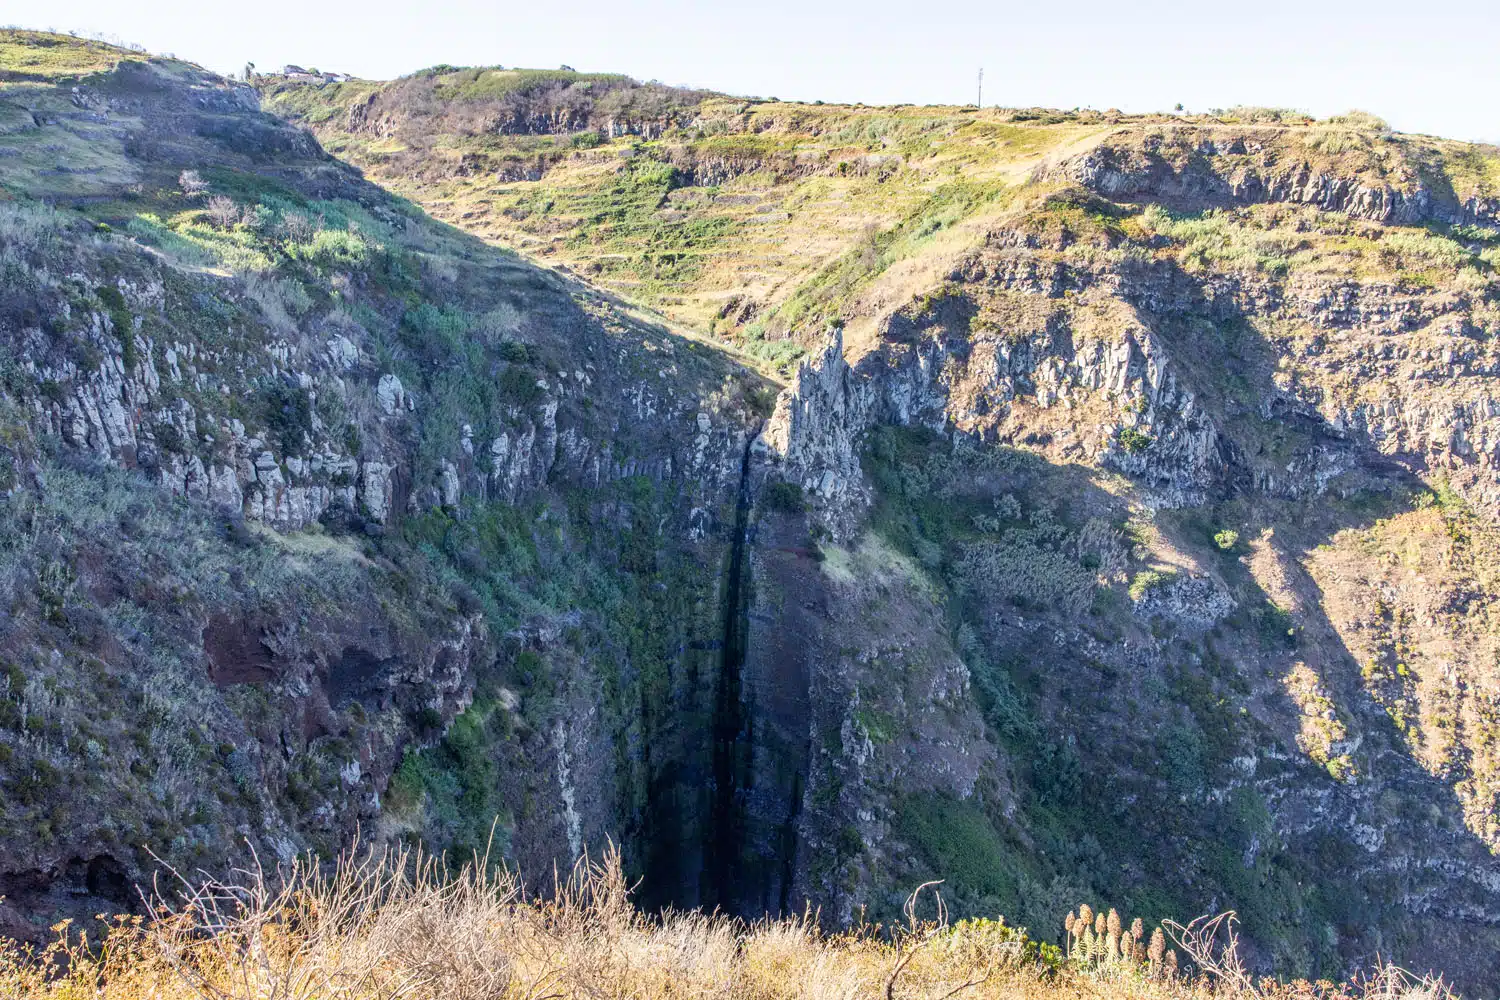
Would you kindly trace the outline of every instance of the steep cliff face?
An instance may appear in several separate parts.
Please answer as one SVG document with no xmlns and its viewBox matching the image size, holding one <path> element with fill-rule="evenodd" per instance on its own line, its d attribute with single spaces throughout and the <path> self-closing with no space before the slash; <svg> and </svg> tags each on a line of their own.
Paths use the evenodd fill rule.
<svg viewBox="0 0 1500 1000">
<path fill-rule="evenodd" d="M 936 388 L 926 398 L 951 414 L 946 431 L 872 429 L 848 467 L 847 427 L 797 423 L 798 400 L 785 399 L 767 434 L 788 443 L 784 468 L 807 482 L 813 532 L 771 535 L 775 549 L 755 564 L 772 592 L 752 606 L 766 617 L 763 652 L 787 691 L 812 691 L 814 762 L 800 811 L 768 808 L 765 815 L 796 815 L 809 892 L 839 914 L 895 912 L 899 886 L 928 875 L 947 875 L 955 907 L 1002 911 L 1043 927 L 1071 895 L 1095 891 L 1112 898 L 1170 891 L 1176 908 L 1239 907 L 1264 967 L 1332 968 L 1374 949 L 1406 950 L 1482 982 L 1484 973 L 1465 958 L 1470 943 L 1494 934 L 1496 872 L 1487 810 L 1493 764 L 1458 765 L 1451 734 L 1460 717 L 1483 729 L 1490 682 L 1483 668 L 1454 673 L 1452 625 L 1379 599 L 1376 621 L 1365 625 L 1376 589 L 1346 576 L 1349 566 L 1382 566 L 1362 539 L 1401 531 L 1377 512 L 1399 510 L 1410 481 L 1355 460 L 1326 483 L 1314 469 L 1280 500 L 1254 490 L 1254 479 L 1227 462 L 1213 499 L 1175 512 L 1142 506 L 1188 489 L 1171 464 L 1134 484 L 1047 463 L 956 429 L 967 413 Z M 835 385 L 843 399 L 881 399 L 886 364 L 847 365 L 834 348 L 799 380 L 809 400 Z M 1370 659 L 1381 629 L 1412 630 L 1416 619 L 1429 637 L 1420 653 L 1410 633 Z M 895 395 L 906 399 L 907 373 L 897 373 Z M 1464 583 L 1465 605 L 1487 591 Z"/>
<path fill-rule="evenodd" d="M 252 848 L 268 859 L 339 851 L 361 826 L 369 837 L 422 836 L 435 847 L 485 848 L 540 874 L 612 836 L 644 871 L 674 843 L 702 844 L 707 817 L 697 807 L 723 622 L 721 565 L 731 547 L 745 455 L 765 392 L 760 379 L 711 350 L 631 319 L 591 293 L 437 225 L 331 162 L 307 135 L 257 111 L 255 94 L 182 63 L 145 59 L 58 86 L 36 81 L 0 95 L 40 124 L 5 136 L 24 168 L 43 149 L 90 142 L 113 168 L 88 175 L 9 172 L 21 196 L 0 205 L 3 358 L 5 615 L 0 874 L 6 930 L 32 936 L 63 912 L 83 917 L 137 902 L 131 885 L 165 862 L 216 868 Z"/>
<path fill-rule="evenodd" d="M 902 719 L 892 731 L 966 749 L 993 784 L 935 784 L 952 799 L 922 799 L 924 780 L 902 775 L 865 815 L 886 818 L 884 829 L 859 829 L 857 875 L 821 885 L 850 908 L 880 904 L 892 872 L 943 874 L 985 858 L 953 881 L 959 905 L 998 908 L 1045 926 L 1049 903 L 1086 883 L 1112 897 L 1174 884 L 1180 906 L 1238 906 L 1265 967 L 1329 968 L 1372 950 L 1410 949 L 1481 983 L 1484 975 L 1455 944 L 1496 934 L 1492 764 L 1485 736 L 1495 698 L 1492 673 L 1456 650 L 1479 639 L 1488 602 L 1491 459 L 1465 442 L 1490 439 L 1483 412 L 1453 398 L 1489 394 L 1490 289 L 1474 282 L 1461 294 L 1302 275 L 1236 274 L 1048 244 L 1028 232 L 1035 219 L 995 233 L 936 289 L 886 319 L 876 339 L 847 351 L 840 336 L 801 371 L 761 437 L 761 455 L 807 499 L 822 538 L 858 551 L 889 544 L 940 597 L 938 646 L 921 657 L 928 665 L 962 657 L 964 700 L 985 718 L 978 739 L 961 719 Z M 1385 424 L 1355 426 L 1330 399 L 1346 392 L 1386 397 Z M 1395 539 L 1418 529 L 1441 541 L 1424 567 L 1445 582 L 1430 590 L 1420 565 L 1390 551 Z M 810 804 L 804 830 L 860 815 L 858 806 Z M 855 741 L 831 755 L 846 769 L 866 762 L 873 746 Z M 824 692 L 860 713 L 863 689 Z M 911 675 L 909 665 L 881 669 L 887 686 Z M 1136 860 L 1117 867 L 1110 846 Z M 1437 503 L 1418 477 L 1437 483 Z"/>
<path fill-rule="evenodd" d="M 1458 190 L 1440 165 L 1443 156 L 1468 153 L 1461 143 L 1419 142 L 1373 130 L 1350 130 L 1333 127 L 1292 129 L 1282 126 L 1207 127 L 1196 125 L 1117 133 L 1094 148 L 1055 167 L 1052 174 L 1120 201 L 1152 200 L 1212 206 L 1227 203 L 1290 202 L 1381 223 L 1420 224 L 1425 222 L 1494 224 L 1500 211 L 1500 194 L 1487 183 Z"/>
</svg>

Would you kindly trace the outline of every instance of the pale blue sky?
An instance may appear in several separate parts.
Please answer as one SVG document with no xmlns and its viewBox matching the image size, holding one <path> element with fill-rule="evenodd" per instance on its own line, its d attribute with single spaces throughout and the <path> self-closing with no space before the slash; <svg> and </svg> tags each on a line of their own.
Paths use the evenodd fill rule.
<svg viewBox="0 0 1500 1000">
<path fill-rule="evenodd" d="M 985 104 L 1162 110 L 1182 101 L 1191 111 L 1242 104 L 1291 106 L 1322 116 L 1358 107 L 1380 114 L 1401 130 L 1500 141 L 1500 0 L 1446 0 L 1425 5 L 1378 0 L 1262 0 L 1249 4 L 1084 0 L 1069 3 L 956 0 L 929 2 L 778 0 L 736 4 L 614 0 L 389 3 L 378 0 L 253 0 L 247 3 L 162 0 L 0 0 L 0 23 L 101 32 L 229 72 L 252 60 L 264 69 L 290 62 L 384 79 L 440 62 L 607 70 L 741 94 L 873 103 L 957 103 L 974 100 L 976 71 L 983 65 Z"/>
</svg>

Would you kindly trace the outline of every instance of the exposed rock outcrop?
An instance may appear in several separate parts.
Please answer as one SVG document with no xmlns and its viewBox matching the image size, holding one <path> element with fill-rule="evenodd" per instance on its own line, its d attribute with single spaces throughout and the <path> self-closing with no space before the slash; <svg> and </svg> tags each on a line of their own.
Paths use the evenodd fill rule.
<svg viewBox="0 0 1500 1000">
<path fill-rule="evenodd" d="M 1043 175 L 1073 181 L 1112 199 L 1217 204 L 1284 202 L 1309 205 L 1383 223 L 1414 224 L 1430 222 L 1494 224 L 1500 216 L 1500 198 L 1473 195 L 1461 200 L 1447 187 L 1437 186 L 1416 157 L 1409 157 L 1398 141 L 1382 133 L 1332 129 L 1321 134 L 1330 140 L 1318 145 L 1319 134 L 1290 134 L 1284 129 L 1254 127 L 1220 128 L 1185 126 L 1119 136 L 1051 168 Z M 1380 162 L 1384 152 L 1395 167 Z"/>
</svg>

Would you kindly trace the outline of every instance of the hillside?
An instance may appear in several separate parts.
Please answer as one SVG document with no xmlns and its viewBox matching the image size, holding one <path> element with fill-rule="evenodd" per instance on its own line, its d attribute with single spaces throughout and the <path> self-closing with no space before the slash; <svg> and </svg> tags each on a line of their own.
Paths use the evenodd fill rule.
<svg viewBox="0 0 1500 1000">
<path fill-rule="evenodd" d="M 258 81 L 271 107 L 311 126 L 328 149 L 457 226 L 567 268 L 690 325 L 786 362 L 834 316 L 864 334 L 1016 219 L 1071 240 L 1080 187 L 1123 204 L 1155 203 L 1191 212 L 1270 201 L 1340 210 L 1377 222 L 1461 224 L 1494 220 L 1500 195 L 1500 149 L 1390 133 L 1376 117 L 1357 113 L 1323 122 L 1275 109 L 1239 108 L 1214 116 L 1128 115 L 1118 112 L 790 104 L 678 90 L 595 74 L 441 67 L 388 83 L 361 81 L 321 84 L 269 76 Z M 1355 258 L 1368 277 L 1423 271 L 1423 262 L 1308 233 L 1258 249 L 1255 234 L 1267 226 L 1249 219 L 1224 222 L 1244 237 L 1214 234 L 1222 260 L 1280 269 L 1307 270 L 1334 254 L 1336 270 Z"/>
<path fill-rule="evenodd" d="M 158 856 L 183 871 L 343 848 L 355 835 L 501 858 L 534 882 L 612 839 L 647 911 L 703 907 L 750 919 L 815 910 L 828 932 L 897 921 L 913 887 L 939 877 L 954 918 L 1000 916 L 1054 942 L 1079 901 L 1160 920 L 1237 909 L 1254 972 L 1339 979 L 1380 959 L 1445 973 L 1475 996 L 1500 987 L 1500 674 L 1497 670 L 1500 158 L 1495 149 L 1394 133 L 1366 114 L 1319 122 L 1258 108 L 1196 118 L 1030 110 L 794 105 L 642 84 L 609 74 L 443 67 L 389 83 L 260 77 L 252 89 L 181 62 L 14 31 L 0 38 L 0 230 L 5 476 L 0 704 L 0 916 L 8 933 L 39 940 L 54 919 L 128 907 Z"/>
<path fill-rule="evenodd" d="M 0 919 L 8 932 L 34 938 L 58 917 L 133 907 L 135 883 L 157 867 L 148 850 L 185 870 L 317 849 L 331 856 L 362 826 L 390 838 L 417 829 L 446 845 L 482 844 L 502 813 L 507 856 L 541 869 L 585 836 L 591 842 L 651 821 L 649 782 L 673 759 L 669 723 L 641 717 L 669 696 L 667 670 L 703 661 L 721 629 L 717 582 L 750 433 L 770 399 L 758 377 L 709 350 L 632 319 L 594 295 L 436 223 L 332 161 L 309 137 L 256 110 L 255 93 L 177 61 L 133 59 L 54 84 L 6 84 L 1 237 L 4 342 L 3 696 L 0 700 Z M 582 760 L 577 810 L 554 810 L 571 756 Z M 632 754 L 626 738 L 651 746 L 658 760 Z M 493 734 L 495 742 L 465 747 L 463 733 Z"/>
</svg>

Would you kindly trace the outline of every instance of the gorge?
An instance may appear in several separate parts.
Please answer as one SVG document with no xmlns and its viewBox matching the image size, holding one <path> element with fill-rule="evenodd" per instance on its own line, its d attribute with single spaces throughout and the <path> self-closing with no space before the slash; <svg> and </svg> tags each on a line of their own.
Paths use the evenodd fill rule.
<svg viewBox="0 0 1500 1000">
<path fill-rule="evenodd" d="M 275 74 L 230 81 L 186 61 L 9 28 L 0 37 L 0 933 L 35 942 L 58 920 L 133 909 L 152 873 L 333 856 L 359 838 L 502 860 L 540 887 L 584 852 L 619 844 L 642 906 L 758 917 L 813 912 L 830 929 L 897 920 L 912 888 L 939 877 L 954 915 L 1001 915 L 1051 940 L 1080 901 L 1162 919 L 1237 909 L 1255 972 L 1339 979 L 1378 956 L 1446 973 L 1475 996 L 1500 986 L 1500 621 L 1500 150 L 1393 131 L 1369 115 L 1316 120 L 1266 108 L 1207 115 L 792 104 L 647 84 L 608 74 L 442 66 L 390 82 Z"/>
</svg>

